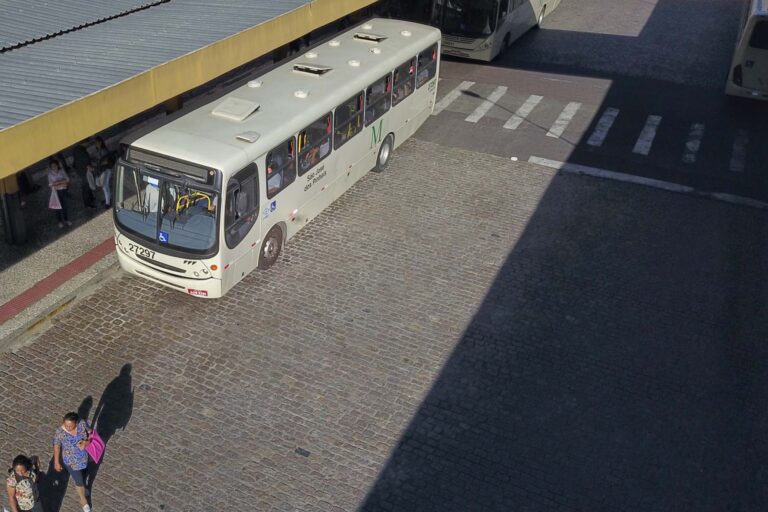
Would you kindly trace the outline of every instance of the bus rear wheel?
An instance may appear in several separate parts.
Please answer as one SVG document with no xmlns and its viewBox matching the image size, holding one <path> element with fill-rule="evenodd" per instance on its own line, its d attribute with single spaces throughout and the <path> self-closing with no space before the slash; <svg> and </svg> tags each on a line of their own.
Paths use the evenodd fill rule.
<svg viewBox="0 0 768 512">
<path fill-rule="evenodd" d="M 374 171 L 380 172 L 384 171 L 387 167 L 389 163 L 393 149 L 393 145 L 394 137 L 390 132 L 385 138 L 380 147 Z"/>
<path fill-rule="evenodd" d="M 261 270 L 267 270 L 274 264 L 280 255 L 282 244 L 282 231 L 278 226 L 274 226 L 268 233 L 262 244 L 260 252 L 259 264 L 258 265 Z"/>
</svg>

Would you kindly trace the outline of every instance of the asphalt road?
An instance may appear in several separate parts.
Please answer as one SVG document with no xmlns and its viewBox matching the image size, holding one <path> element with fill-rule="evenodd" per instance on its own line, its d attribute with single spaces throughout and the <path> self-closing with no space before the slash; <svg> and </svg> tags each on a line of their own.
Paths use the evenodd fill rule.
<svg viewBox="0 0 768 512">
<path fill-rule="evenodd" d="M 460 93 L 419 132 L 418 137 L 431 142 L 525 160 L 534 157 L 663 180 L 709 192 L 730 194 L 768 201 L 768 144 L 768 104 L 728 97 L 722 93 L 743 2 L 719 0 L 689 4 L 667 1 L 566 0 L 546 19 L 542 29 L 530 31 L 492 64 L 445 58 L 443 65 L 439 100 L 457 89 Z M 509 122 L 529 104 L 533 103 L 519 124 Z M 490 108 L 481 108 L 489 100 Z"/>
</svg>

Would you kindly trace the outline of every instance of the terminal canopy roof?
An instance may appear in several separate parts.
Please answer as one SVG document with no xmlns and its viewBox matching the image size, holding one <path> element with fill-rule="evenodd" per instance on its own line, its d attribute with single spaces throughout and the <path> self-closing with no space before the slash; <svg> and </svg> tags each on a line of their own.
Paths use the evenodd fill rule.
<svg viewBox="0 0 768 512">
<path fill-rule="evenodd" d="M 89 136 L 217 77 L 311 31 L 371 4 L 377 0 L 109 0 L 59 0 L 55 2 L 30 0 L 0 0 L 0 165 L 0 178 L 7 176 Z"/>
</svg>

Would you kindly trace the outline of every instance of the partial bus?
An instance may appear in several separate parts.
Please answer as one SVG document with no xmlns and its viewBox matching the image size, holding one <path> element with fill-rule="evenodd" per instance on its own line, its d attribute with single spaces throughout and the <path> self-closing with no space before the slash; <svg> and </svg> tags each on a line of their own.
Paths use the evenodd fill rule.
<svg viewBox="0 0 768 512">
<path fill-rule="evenodd" d="M 371 169 L 385 170 L 393 150 L 410 137 L 432 113 L 435 102 L 439 69 L 440 31 L 432 27 L 397 20 L 374 19 L 334 38 L 220 98 L 128 143 L 125 156 L 117 165 L 114 215 L 116 248 L 122 269 L 138 276 L 194 296 L 212 298 L 221 297 L 255 268 L 267 269 L 275 263 L 285 243 L 318 214 Z"/>
<path fill-rule="evenodd" d="M 764 100 L 768 99 L 768 0 L 750 0 L 749 4 L 742 17 L 741 28 L 737 42 L 733 59 L 726 86 L 726 93 L 730 95 Z"/>
<path fill-rule="evenodd" d="M 448 55 L 490 62 L 531 28 L 540 26 L 546 15 L 550 14 L 559 4 L 561 0 L 433 0 L 431 24 L 442 29 L 442 52 Z"/>
</svg>

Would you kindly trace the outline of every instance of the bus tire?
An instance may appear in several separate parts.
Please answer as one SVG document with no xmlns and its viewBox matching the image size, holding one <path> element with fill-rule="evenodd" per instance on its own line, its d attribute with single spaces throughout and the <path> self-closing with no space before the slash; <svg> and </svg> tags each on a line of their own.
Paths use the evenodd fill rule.
<svg viewBox="0 0 768 512">
<path fill-rule="evenodd" d="M 545 15 L 546 9 L 546 5 L 544 5 L 541 11 L 537 20 L 537 22 L 534 28 L 536 29 L 540 29 Z"/>
<path fill-rule="evenodd" d="M 267 270 L 276 262 L 280 254 L 282 246 L 283 236 L 281 228 L 275 225 L 267 234 L 261 246 L 258 267 L 262 270 Z"/>
<path fill-rule="evenodd" d="M 380 147 L 374 169 L 375 172 L 382 172 L 387 168 L 394 148 L 394 136 L 390 133 L 385 138 Z"/>
</svg>

